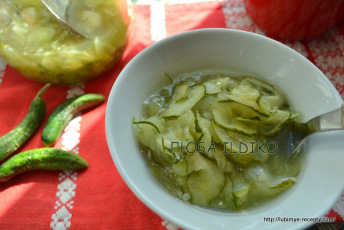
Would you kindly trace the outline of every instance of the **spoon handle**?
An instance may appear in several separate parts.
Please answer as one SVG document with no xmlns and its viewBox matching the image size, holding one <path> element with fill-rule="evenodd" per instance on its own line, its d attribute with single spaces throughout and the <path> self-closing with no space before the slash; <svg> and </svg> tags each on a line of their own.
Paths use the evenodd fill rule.
<svg viewBox="0 0 344 230">
<path fill-rule="evenodd" d="M 344 129 L 344 104 L 339 108 L 337 109 L 322 115 L 316 117 L 312 119 L 308 122 L 307 123 L 308 128 L 311 133 L 314 132 L 324 131 L 340 129 Z"/>
</svg>

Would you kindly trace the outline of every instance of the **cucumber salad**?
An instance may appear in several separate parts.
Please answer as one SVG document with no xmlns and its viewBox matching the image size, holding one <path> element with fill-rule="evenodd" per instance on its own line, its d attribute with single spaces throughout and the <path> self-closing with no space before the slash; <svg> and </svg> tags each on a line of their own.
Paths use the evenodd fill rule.
<svg viewBox="0 0 344 230">
<path fill-rule="evenodd" d="M 99 75 L 111 67 L 118 62 L 124 50 L 128 38 L 127 34 L 130 21 L 127 5 L 124 5 L 125 1 L 117 0 L 84 0 L 72 1 L 68 7 L 66 14 L 69 20 L 77 23 L 80 28 L 84 28 L 88 33 L 94 35 L 86 38 L 81 36 L 62 23 L 59 22 L 40 0 L 0 0 L 0 55 L 14 68 L 24 75 L 32 79 L 42 82 L 46 82 L 62 84 L 73 84 L 89 80 Z"/>
<path fill-rule="evenodd" d="M 179 198 L 192 204 L 214 208 L 233 210 L 243 210 L 257 206 L 266 202 L 296 184 L 302 164 L 302 153 L 291 155 L 286 154 L 287 141 L 285 137 L 290 130 L 292 122 L 296 122 L 300 114 L 290 107 L 284 94 L 277 88 L 268 83 L 251 76 L 246 76 L 226 71 L 208 70 L 181 74 L 173 81 L 166 75 L 172 82 L 144 102 L 141 117 L 133 117 L 133 127 L 142 152 L 145 156 L 152 172 L 155 176 L 171 193 Z"/>
</svg>

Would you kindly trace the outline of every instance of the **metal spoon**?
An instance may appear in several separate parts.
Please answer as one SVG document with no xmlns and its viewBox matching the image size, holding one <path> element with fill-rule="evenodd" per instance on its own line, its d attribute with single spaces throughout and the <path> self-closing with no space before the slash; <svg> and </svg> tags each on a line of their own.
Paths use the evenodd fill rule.
<svg viewBox="0 0 344 230">
<path fill-rule="evenodd" d="M 89 37 L 89 34 L 86 34 L 84 29 L 83 29 L 75 23 L 72 21 L 68 20 L 67 14 L 66 13 L 69 6 L 71 0 L 41 0 L 41 1 L 52 14 L 59 20 L 65 24 L 77 33 L 82 36 L 86 38 Z"/>
<path fill-rule="evenodd" d="M 307 122 L 301 124 L 295 123 L 293 124 L 289 138 L 288 148 L 287 152 L 290 154 L 298 152 L 305 144 L 308 137 L 312 134 L 318 132 L 329 131 L 333 130 L 344 129 L 344 104 L 340 108 L 316 117 L 312 119 Z"/>
</svg>

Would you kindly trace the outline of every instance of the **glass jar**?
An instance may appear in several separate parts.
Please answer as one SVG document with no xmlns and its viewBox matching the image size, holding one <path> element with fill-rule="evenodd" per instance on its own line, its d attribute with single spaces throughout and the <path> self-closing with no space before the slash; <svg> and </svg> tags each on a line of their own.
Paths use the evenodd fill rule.
<svg viewBox="0 0 344 230">
<path fill-rule="evenodd" d="M 0 0 L 0 55 L 7 61 L 9 65 L 28 78 L 41 82 L 48 82 L 56 84 L 73 84 L 87 81 L 100 75 L 115 65 L 121 58 L 127 44 L 129 27 L 131 20 L 131 15 L 128 7 L 127 0 L 72 0 L 67 11 L 67 16 L 72 19 L 78 21 L 79 25 L 90 31 L 94 31 L 94 36 L 84 37 L 76 33 L 67 26 L 56 19 L 53 15 L 43 4 L 40 0 Z"/>
</svg>

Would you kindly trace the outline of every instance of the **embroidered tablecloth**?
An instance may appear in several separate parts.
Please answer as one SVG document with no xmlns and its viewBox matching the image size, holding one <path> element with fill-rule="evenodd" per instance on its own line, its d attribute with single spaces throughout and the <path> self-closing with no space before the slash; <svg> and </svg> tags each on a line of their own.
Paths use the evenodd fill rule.
<svg viewBox="0 0 344 230">
<path fill-rule="evenodd" d="M 129 189 L 121 178 L 114 165 L 107 146 L 105 134 L 105 120 L 106 102 L 95 109 L 78 116 L 69 123 L 54 147 L 69 150 L 82 156 L 89 162 L 89 169 L 82 171 L 32 172 L 15 177 L 9 182 L 0 184 L 0 229 L 6 229 L 162 229 L 179 229 L 175 225 L 161 218 L 146 207 Z M 132 26 L 132 31 L 128 47 L 120 63 L 104 75 L 90 82 L 64 87 L 51 86 L 43 96 L 47 104 L 47 115 L 51 112 L 56 106 L 67 98 L 86 93 L 102 93 L 107 97 L 118 75 L 125 65 L 139 52 L 156 41 L 173 34 L 193 29 L 214 27 L 240 29 L 266 35 L 250 19 L 246 14 L 242 0 L 232 0 L 182 3 L 175 1 L 146 1 L 134 1 L 133 7 L 134 15 Z M 280 41 L 299 52 L 320 68 L 336 87 L 340 94 L 344 97 L 344 23 L 341 23 L 327 33 L 315 39 L 306 42 L 296 41 Z M 0 136 L 12 129 L 25 115 L 32 99 L 43 84 L 28 79 L 15 72 L 0 56 Z M 344 214 L 344 195 L 338 199 L 326 216 L 336 217 L 336 222 L 343 222 Z M 33 138 L 20 149 L 20 151 L 43 147 L 40 137 L 42 126 Z"/>
</svg>

